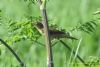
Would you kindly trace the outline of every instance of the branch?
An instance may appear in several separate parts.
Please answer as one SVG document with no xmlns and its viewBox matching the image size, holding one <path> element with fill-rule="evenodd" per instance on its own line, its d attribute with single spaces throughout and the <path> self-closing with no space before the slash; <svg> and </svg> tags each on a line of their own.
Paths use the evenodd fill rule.
<svg viewBox="0 0 100 67">
<path fill-rule="evenodd" d="M 52 50 L 51 42 L 50 37 L 49 29 L 48 24 L 48 20 L 46 10 L 46 0 L 38 0 L 38 1 L 40 8 L 41 13 L 43 20 L 44 29 L 45 37 L 46 46 L 47 54 L 47 66 L 50 67 L 54 67 L 53 61 Z"/>
<path fill-rule="evenodd" d="M 20 64 L 21 67 L 24 67 L 24 64 L 19 57 L 15 52 L 4 40 L 0 39 L 1 43 L 11 51 L 9 52 L 13 52 L 12 53 Z"/>
<path fill-rule="evenodd" d="M 67 48 L 68 48 L 69 51 L 72 51 L 72 50 L 66 43 L 61 40 L 59 40 L 63 45 L 64 46 Z M 88 64 L 86 64 L 84 60 L 77 54 L 77 58 L 86 66 L 88 66 Z M 74 53 L 75 55 L 75 51 L 73 51 L 73 55 Z"/>
</svg>

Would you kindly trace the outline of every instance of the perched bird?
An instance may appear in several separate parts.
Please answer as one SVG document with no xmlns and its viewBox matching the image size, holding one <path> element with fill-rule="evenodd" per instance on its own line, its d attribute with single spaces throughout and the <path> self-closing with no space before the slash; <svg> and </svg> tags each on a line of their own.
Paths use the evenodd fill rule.
<svg viewBox="0 0 100 67">
<path fill-rule="evenodd" d="M 56 29 L 55 27 L 54 29 L 52 25 L 50 28 L 49 26 L 49 31 L 51 39 L 53 38 L 54 39 L 65 38 L 77 40 L 78 39 L 71 36 L 70 35 L 67 31 L 67 34 L 65 31 Z M 42 34 L 44 33 L 44 27 L 42 22 L 37 22 L 35 25 L 36 29 Z"/>
</svg>

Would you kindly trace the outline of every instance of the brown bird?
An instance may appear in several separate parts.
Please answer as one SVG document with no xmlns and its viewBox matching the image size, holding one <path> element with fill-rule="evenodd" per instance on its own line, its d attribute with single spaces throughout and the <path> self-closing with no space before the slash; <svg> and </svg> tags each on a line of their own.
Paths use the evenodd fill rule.
<svg viewBox="0 0 100 67">
<path fill-rule="evenodd" d="M 67 31 L 67 34 L 66 32 L 61 30 L 57 30 L 56 28 L 51 28 L 50 26 L 49 31 L 51 39 L 54 38 L 52 39 L 56 38 L 54 39 L 65 38 L 77 40 L 78 39 L 71 36 L 70 35 Z M 39 22 L 37 22 L 35 28 L 36 26 L 36 28 L 42 35 L 44 32 L 44 28 L 43 23 Z"/>
</svg>

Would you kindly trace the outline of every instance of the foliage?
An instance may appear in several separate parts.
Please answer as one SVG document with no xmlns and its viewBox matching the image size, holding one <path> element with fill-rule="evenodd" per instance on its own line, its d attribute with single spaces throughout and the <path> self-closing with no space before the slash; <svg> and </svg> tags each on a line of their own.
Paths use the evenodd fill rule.
<svg viewBox="0 0 100 67">
<path fill-rule="evenodd" d="M 14 21 L 6 17 L 4 20 L 2 19 L 1 20 L 2 22 L 1 23 L 2 25 L 4 21 L 7 22 L 5 23 L 9 25 L 7 26 L 8 30 L 8 37 L 5 38 L 5 39 L 8 43 L 12 43 L 17 42 L 21 40 L 31 39 L 29 40 L 33 41 L 37 40 L 37 39 L 40 35 L 36 29 L 34 28 L 34 24 L 32 24 L 36 22 L 34 22 L 36 19 L 32 21 L 27 20 L 21 21 Z"/>
<path fill-rule="evenodd" d="M 83 24 L 80 24 L 80 26 L 77 26 L 73 29 L 71 31 L 77 30 L 78 31 L 82 31 L 88 33 L 94 32 L 95 28 L 96 26 L 97 28 L 97 23 L 96 25 L 97 20 L 92 20 Z"/>
<path fill-rule="evenodd" d="M 100 66 L 100 58 L 98 57 L 91 56 L 87 58 L 86 57 L 86 61 L 89 66 L 92 67 Z"/>
<path fill-rule="evenodd" d="M 16 22 L 10 21 L 9 24 L 9 29 L 10 37 L 14 38 L 13 39 L 12 38 L 13 42 L 17 42 L 17 41 L 29 39 L 29 40 L 34 41 L 38 39 L 40 35 L 34 26 L 34 22 L 35 24 L 34 20 L 32 21 L 24 21 Z"/>
<path fill-rule="evenodd" d="M 39 67 L 45 67 L 46 62 L 45 55 L 45 48 L 34 42 L 34 44 L 29 42 L 31 41 L 35 41 L 39 39 L 39 41 L 39 42 L 44 43 L 44 41 L 42 38 L 38 38 L 40 37 L 40 35 L 36 29 L 34 27 L 34 23 L 40 18 L 36 18 L 40 15 L 38 9 L 37 5 L 34 4 L 35 3 L 35 1 L 34 0 L 23 0 L 21 3 L 21 0 L 0 0 L 0 10 L 1 8 L 0 15 L 0 38 L 2 38 L 11 44 L 14 42 L 14 45 L 11 45 L 14 49 L 16 51 L 26 64 L 27 67 L 32 67 L 30 66 Z M 83 39 L 80 48 L 79 53 L 81 56 L 83 58 L 91 56 L 100 56 L 100 36 L 99 38 L 100 30 L 100 25 L 97 20 L 91 20 L 89 21 L 88 20 L 94 17 L 92 14 L 100 5 L 100 1 L 90 0 L 92 1 L 82 0 L 76 0 L 74 3 L 73 0 L 63 0 L 65 1 L 57 0 L 49 0 L 47 4 L 47 9 L 48 17 L 49 19 L 53 19 L 55 21 L 52 23 L 51 21 L 48 23 L 52 24 L 58 24 L 56 25 L 58 26 L 54 25 L 53 26 L 58 29 L 57 27 L 61 27 L 67 30 L 70 28 L 75 27 L 75 28 L 70 31 L 76 30 L 79 31 L 83 31 L 82 34 L 81 34 L 77 32 L 76 35 L 77 33 L 79 38 L 81 35 Z M 63 49 L 62 45 L 59 43 L 53 47 L 53 48 L 55 67 L 65 67 L 68 65 L 69 57 L 72 55 L 67 50 Z M 13 67 L 18 66 L 16 63 L 16 62 L 12 55 L 10 55 L 9 51 L 2 46 L 0 44 L 0 52 L 1 50 L 0 59 L 0 67 Z M 73 48 L 75 48 L 77 45 L 77 41 L 72 41 L 74 42 L 65 39 L 65 43 L 67 41 L 68 44 Z M 90 34 L 92 32 L 91 36 L 89 35 L 87 35 L 83 32 L 89 33 Z M 76 22 L 79 21 L 83 23 L 76 25 L 80 22 Z M 79 65 L 79 67 L 84 67 L 83 65 Z M 29 6 L 30 3 L 35 5 L 31 5 Z M 16 1 L 20 1 L 18 2 L 16 4 Z M 80 63 L 80 61 L 76 61 L 79 63 Z M 100 17 L 99 15 L 98 13 L 98 17 Z M 12 10 L 17 9 L 14 11 Z M 28 5 L 26 4 L 27 2 L 28 4 Z M 72 33 L 75 34 L 75 32 Z M 94 59 L 93 63 L 95 61 Z M 89 63 L 92 64 L 92 62 Z M 13 3 L 9 3 L 10 2 L 11 2 Z M 20 3 L 21 5 L 18 4 Z M 37 17 L 32 17 L 35 16 Z M 86 21 L 88 22 L 83 22 Z M 22 2 L 24 1 L 24 3 Z M 19 15 L 20 13 L 21 15 Z M 22 14 L 23 16 L 21 16 Z M 75 64 L 77 64 L 76 62 Z M 12 5 L 13 4 L 13 7 Z M 24 20 L 23 18 L 24 17 Z M 82 35 L 83 34 L 85 35 Z"/>
</svg>

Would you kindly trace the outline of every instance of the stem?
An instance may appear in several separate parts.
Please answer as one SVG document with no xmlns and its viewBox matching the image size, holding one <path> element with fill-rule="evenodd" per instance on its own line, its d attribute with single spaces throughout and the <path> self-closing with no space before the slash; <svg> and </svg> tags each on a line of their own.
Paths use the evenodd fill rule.
<svg viewBox="0 0 100 67">
<path fill-rule="evenodd" d="M 72 51 L 72 50 L 66 43 L 61 40 L 59 40 L 63 45 L 64 46 L 67 48 L 68 48 L 69 51 Z M 88 64 L 86 64 L 84 60 L 77 54 L 77 58 L 86 66 L 88 66 Z M 75 55 L 75 51 L 73 51 L 73 55 L 74 53 Z"/>
<path fill-rule="evenodd" d="M 4 40 L 0 39 L 1 43 L 10 50 L 17 60 L 20 64 L 21 67 L 24 67 L 24 64 L 19 57 L 15 52 Z"/>
<path fill-rule="evenodd" d="M 53 61 L 52 48 L 51 43 L 49 30 L 48 23 L 48 19 L 46 11 L 46 2 L 45 4 L 46 0 L 42 1 L 43 0 L 38 0 L 38 1 L 40 8 L 41 13 L 43 20 L 44 24 L 43 22 L 44 27 L 45 41 L 47 53 L 47 67 L 54 67 Z"/>
</svg>

